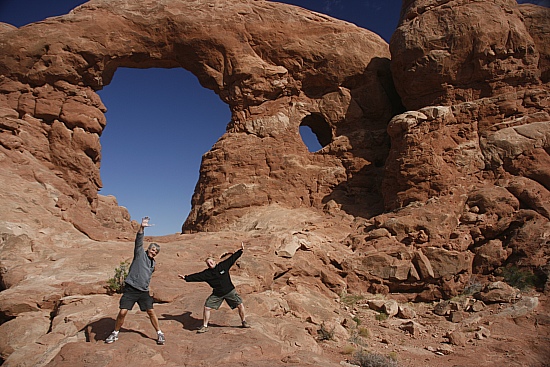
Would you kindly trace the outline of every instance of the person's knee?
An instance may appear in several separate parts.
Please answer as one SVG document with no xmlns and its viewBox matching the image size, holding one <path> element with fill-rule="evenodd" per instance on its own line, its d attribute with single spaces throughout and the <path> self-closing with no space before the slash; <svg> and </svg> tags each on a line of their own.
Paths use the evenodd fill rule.
<svg viewBox="0 0 550 367">
<path fill-rule="evenodd" d="M 127 309 L 120 309 L 119 312 L 118 316 L 119 318 L 123 318 L 127 315 L 128 311 Z"/>
</svg>

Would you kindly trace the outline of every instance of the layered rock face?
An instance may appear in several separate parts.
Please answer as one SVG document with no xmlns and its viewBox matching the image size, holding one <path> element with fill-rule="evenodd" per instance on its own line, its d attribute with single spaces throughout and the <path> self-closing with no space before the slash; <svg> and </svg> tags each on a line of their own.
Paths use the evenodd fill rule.
<svg viewBox="0 0 550 367">
<path fill-rule="evenodd" d="M 100 196 L 101 134 L 106 125 L 105 108 L 96 92 L 109 83 L 118 67 L 187 69 L 231 107 L 232 117 L 226 132 L 203 158 L 191 212 L 182 229 L 183 233 L 228 231 L 268 242 L 248 264 L 259 306 L 269 298 L 262 291 L 280 291 L 279 296 L 310 319 L 303 293 L 313 286 L 326 298 L 345 292 L 391 293 L 402 300 L 427 301 L 453 297 L 481 279 L 499 277 L 507 266 L 521 266 L 534 273 L 542 283 L 548 279 L 550 247 L 550 166 L 549 9 L 531 5 L 518 6 L 513 0 L 474 1 L 404 0 L 399 26 L 389 45 L 370 31 L 303 9 L 265 1 L 156 1 L 92 0 L 66 15 L 17 29 L 4 24 L 0 29 L 0 173 L 2 186 L 0 223 L 2 289 L 0 296 L 0 317 L 13 331 L 25 317 L 41 321 L 37 336 L 55 328 L 63 336 L 73 336 L 98 316 L 83 315 L 69 327 L 57 319 L 48 326 L 52 315 L 78 295 L 102 296 L 102 276 L 124 255 L 118 250 L 116 261 L 104 253 L 116 240 L 131 239 L 136 229 L 125 209 L 118 206 L 115 198 Z M 300 138 L 299 126 L 310 126 L 324 148 L 311 154 Z M 181 293 L 166 290 L 155 299 L 171 304 Z M 14 343 L 1 347 L 2 357 L 12 354 Z M 35 338 L 42 347 L 55 343 L 49 338 Z M 32 352 L 31 346 L 18 352 L 20 360 Z M 174 245 L 186 257 L 186 247 L 180 242 Z M 65 257 L 81 257 L 76 266 Z M 283 287 L 275 280 L 289 276 Z"/>
<path fill-rule="evenodd" d="M 544 35 L 548 35 L 548 22 L 536 22 L 549 17 L 550 9 L 533 6 L 519 6 L 513 1 L 482 2 L 462 1 L 410 1 L 404 3 L 399 26 L 392 38 L 390 46 L 392 57 L 391 68 L 396 87 L 408 112 L 395 116 L 386 129 L 391 139 L 391 150 L 386 163 L 382 189 L 386 211 L 393 211 L 375 217 L 362 226 L 366 234 L 351 235 L 353 246 L 362 250 L 384 249 L 383 265 L 374 273 L 368 265 L 362 278 L 378 279 L 392 291 L 400 289 L 431 299 L 456 295 L 471 281 L 471 274 L 488 274 L 501 266 L 520 263 L 539 269 L 543 280 L 547 278 L 549 216 L 547 211 L 550 203 L 549 184 L 549 88 L 540 76 L 547 72 L 544 61 L 548 55 Z M 376 255 L 367 255 L 361 262 L 371 264 Z M 349 268 L 359 267 L 355 258 Z M 388 231 L 380 237 L 380 229 Z M 387 267 L 396 269 L 388 273 Z"/>
</svg>

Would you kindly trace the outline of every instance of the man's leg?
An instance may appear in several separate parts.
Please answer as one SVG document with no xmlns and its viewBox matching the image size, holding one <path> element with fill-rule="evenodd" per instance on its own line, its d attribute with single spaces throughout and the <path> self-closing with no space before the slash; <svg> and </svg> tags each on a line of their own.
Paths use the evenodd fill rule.
<svg viewBox="0 0 550 367">
<path fill-rule="evenodd" d="M 211 308 L 205 306 L 203 312 L 203 326 L 206 327 L 208 326 L 209 321 L 211 312 Z"/>
<path fill-rule="evenodd" d="M 246 319 L 245 312 L 244 304 L 241 302 L 237 307 L 239 313 L 240 319 L 241 317 L 242 327 L 245 328 L 250 328 L 251 326 L 247 323 Z"/>
<path fill-rule="evenodd" d="M 157 333 L 157 344 L 160 345 L 164 345 L 165 343 L 165 338 L 164 334 L 160 329 L 158 319 L 155 312 L 153 308 L 150 308 L 146 310 L 146 311 L 150 319 L 152 325 L 155 329 Z"/>
<path fill-rule="evenodd" d="M 119 339 L 118 338 L 118 334 L 124 322 L 126 316 L 129 310 L 121 308 L 116 318 L 114 331 L 109 335 L 105 342 L 109 344 L 114 342 Z"/>
<path fill-rule="evenodd" d="M 241 303 L 237 306 L 238 312 L 242 322 L 245 322 L 245 310 L 244 305 L 245 304 Z"/>
<path fill-rule="evenodd" d="M 158 333 L 160 330 L 158 319 L 154 310 L 155 309 L 149 309 L 146 311 L 150 319 L 152 325 Z"/>
<path fill-rule="evenodd" d="M 237 293 L 235 289 L 234 288 L 231 292 L 224 296 L 226 301 L 231 308 L 233 309 L 237 308 L 239 315 L 241 319 L 242 327 L 245 328 L 249 328 L 250 326 L 246 321 L 245 308 L 242 300 L 238 293 Z"/>
<path fill-rule="evenodd" d="M 197 330 L 197 333 L 203 333 L 208 331 L 208 324 L 210 317 L 211 308 L 205 305 L 203 311 L 203 326 Z"/>
<path fill-rule="evenodd" d="M 214 309 L 218 309 L 223 301 L 223 298 L 215 295 L 211 294 L 207 299 L 205 302 L 203 312 L 203 326 L 196 332 L 201 333 L 205 333 L 208 329 L 208 325 L 210 318 L 211 310 Z"/>
<path fill-rule="evenodd" d="M 114 331 L 119 332 L 123 324 L 128 311 L 127 309 L 120 309 L 116 319 Z"/>
</svg>

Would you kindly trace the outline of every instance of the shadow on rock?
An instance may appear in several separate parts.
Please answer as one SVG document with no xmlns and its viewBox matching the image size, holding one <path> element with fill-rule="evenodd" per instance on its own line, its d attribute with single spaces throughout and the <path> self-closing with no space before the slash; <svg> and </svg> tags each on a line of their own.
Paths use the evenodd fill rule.
<svg viewBox="0 0 550 367">
<path fill-rule="evenodd" d="M 85 329 L 86 342 L 105 340 L 113 330 L 115 325 L 115 320 L 112 318 L 103 318 L 88 325 Z"/>
<path fill-rule="evenodd" d="M 202 324 L 202 318 L 198 319 L 191 316 L 191 312 L 187 311 L 180 315 L 162 314 L 162 318 L 159 318 L 159 320 L 173 320 L 178 322 L 183 325 L 183 329 L 188 330 L 195 330 L 199 328 Z"/>
<path fill-rule="evenodd" d="M 96 341 L 94 342 L 104 341 L 114 329 L 115 324 L 115 320 L 112 318 L 103 318 L 88 325 L 85 329 L 86 342 Z M 124 327 L 119 331 L 122 333 L 135 333 L 140 335 L 144 338 L 150 339 L 150 337 L 142 332 L 129 329 L 125 329 Z"/>
</svg>

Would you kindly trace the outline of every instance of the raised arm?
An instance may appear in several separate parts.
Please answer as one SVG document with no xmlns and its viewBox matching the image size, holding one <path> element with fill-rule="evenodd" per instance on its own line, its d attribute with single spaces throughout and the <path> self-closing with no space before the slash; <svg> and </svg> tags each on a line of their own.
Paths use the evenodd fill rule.
<svg viewBox="0 0 550 367">
<path fill-rule="evenodd" d="M 149 224 L 150 217 L 144 217 L 137 232 L 135 242 L 134 255 L 135 257 L 136 252 L 142 250 L 143 248 L 144 228 L 147 227 L 152 226 L 152 224 Z"/>
<path fill-rule="evenodd" d="M 147 227 L 152 226 L 152 224 L 149 224 L 149 222 L 150 218 L 146 216 L 147 217 L 142 218 L 142 223 L 141 221 L 140 227 L 138 231 L 138 233 L 144 233 L 144 228 Z"/>
</svg>

